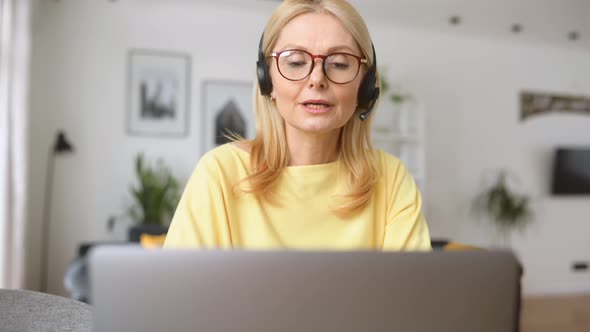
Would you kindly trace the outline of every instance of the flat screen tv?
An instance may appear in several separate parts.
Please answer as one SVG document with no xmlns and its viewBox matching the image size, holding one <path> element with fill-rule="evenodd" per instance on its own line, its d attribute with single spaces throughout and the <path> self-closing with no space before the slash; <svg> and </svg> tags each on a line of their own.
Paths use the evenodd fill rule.
<svg viewBox="0 0 590 332">
<path fill-rule="evenodd" d="M 552 194 L 557 195 L 590 195 L 590 147 L 588 148 L 560 148 L 556 149 L 554 157 L 552 185 Z"/>
</svg>

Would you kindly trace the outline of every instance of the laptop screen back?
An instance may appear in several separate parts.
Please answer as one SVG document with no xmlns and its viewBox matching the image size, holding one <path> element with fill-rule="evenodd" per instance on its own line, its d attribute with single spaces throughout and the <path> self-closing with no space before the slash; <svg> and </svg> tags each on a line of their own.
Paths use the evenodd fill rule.
<svg viewBox="0 0 590 332">
<path fill-rule="evenodd" d="M 517 331 L 520 293 L 520 274 L 518 264 L 512 254 L 505 252 L 447 252 L 413 253 L 357 252 L 313 252 L 291 251 L 275 252 L 168 250 L 144 250 L 126 247 L 102 247 L 91 253 L 91 299 L 95 307 L 96 331 L 198 331 L 283 332 L 316 331 L 330 332 L 385 331 L 499 332 Z"/>
</svg>

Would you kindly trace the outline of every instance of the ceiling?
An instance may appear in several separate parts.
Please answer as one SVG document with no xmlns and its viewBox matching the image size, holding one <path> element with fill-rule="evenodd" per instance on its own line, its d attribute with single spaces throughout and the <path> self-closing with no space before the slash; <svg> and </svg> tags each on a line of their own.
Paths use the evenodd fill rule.
<svg viewBox="0 0 590 332">
<path fill-rule="evenodd" d="M 483 37 L 507 39 L 556 45 L 562 47 L 581 48 L 585 50 L 590 50 L 590 0 L 349 0 L 361 13 L 370 24 L 379 22 L 419 29 L 442 31 L 448 31 L 452 33 L 473 35 Z M 270 4 L 274 5 L 281 0 L 254 0 L 254 2 Z M 452 26 L 449 21 L 452 16 L 460 17 L 460 23 Z M 514 24 L 520 25 L 520 32 L 516 33 L 512 31 Z M 577 39 L 571 40 L 572 34 L 577 35 Z"/>
</svg>

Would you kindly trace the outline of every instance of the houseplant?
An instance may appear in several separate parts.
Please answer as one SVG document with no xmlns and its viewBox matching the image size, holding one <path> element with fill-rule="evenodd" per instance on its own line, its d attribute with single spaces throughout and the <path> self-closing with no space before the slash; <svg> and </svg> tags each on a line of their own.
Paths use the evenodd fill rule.
<svg viewBox="0 0 590 332">
<path fill-rule="evenodd" d="M 129 188 L 131 194 L 134 200 L 133 204 L 126 210 L 125 216 L 133 221 L 133 225 L 129 228 L 129 240 L 137 242 L 143 233 L 158 235 L 166 233 L 168 228 L 169 223 L 178 203 L 180 195 L 178 182 L 169 169 L 164 164 L 162 160 L 157 160 L 155 167 L 147 162 L 142 154 L 138 154 L 135 159 L 135 173 L 137 182 Z M 108 229 L 111 230 L 118 218 L 112 216 L 108 222 Z"/>
<path fill-rule="evenodd" d="M 475 198 L 473 206 L 476 212 L 482 214 L 494 224 L 502 238 L 503 245 L 508 245 L 508 236 L 514 230 L 523 230 L 533 219 L 534 215 L 530 205 L 530 200 L 528 196 L 516 193 L 509 187 L 507 178 L 508 174 L 506 170 L 497 172 L 494 183 L 482 192 Z"/>
</svg>

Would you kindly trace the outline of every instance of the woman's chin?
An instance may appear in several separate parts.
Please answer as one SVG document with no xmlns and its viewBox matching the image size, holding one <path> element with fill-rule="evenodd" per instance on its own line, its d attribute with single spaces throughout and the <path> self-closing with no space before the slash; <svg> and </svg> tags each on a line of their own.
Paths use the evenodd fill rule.
<svg viewBox="0 0 590 332">
<path fill-rule="evenodd" d="M 315 119 L 308 119 L 299 125 L 294 127 L 299 131 L 309 134 L 321 134 L 338 133 L 341 127 L 335 126 L 334 121 L 327 119 L 313 118 Z"/>
</svg>

